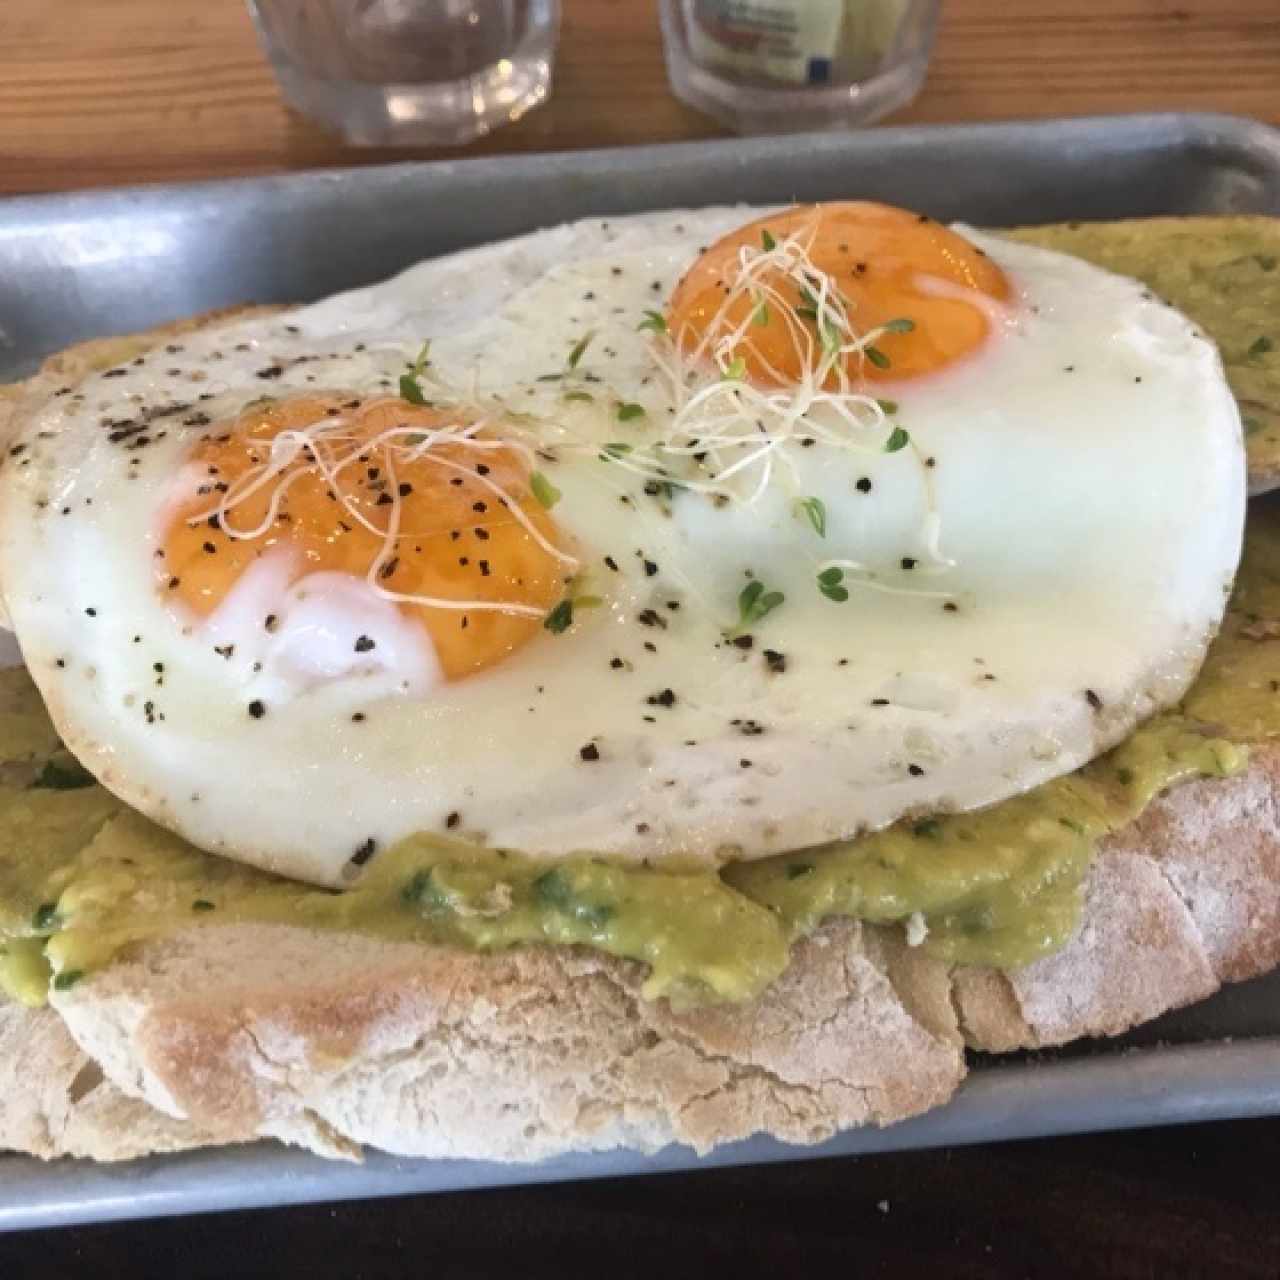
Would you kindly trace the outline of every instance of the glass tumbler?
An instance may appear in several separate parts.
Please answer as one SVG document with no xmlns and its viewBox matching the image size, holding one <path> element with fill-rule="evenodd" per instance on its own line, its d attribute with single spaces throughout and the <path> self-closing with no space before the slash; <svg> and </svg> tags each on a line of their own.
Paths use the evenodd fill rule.
<svg viewBox="0 0 1280 1280">
<path fill-rule="evenodd" d="M 855 126 L 869 123 L 910 102 L 924 81 L 942 0 L 659 0 L 668 76 L 676 96 L 741 133 L 773 133 Z"/>
<path fill-rule="evenodd" d="M 550 90 L 559 25 L 559 0 L 249 0 L 249 9 L 288 104 L 357 144 L 461 144 L 517 118 L 546 99 Z"/>
</svg>

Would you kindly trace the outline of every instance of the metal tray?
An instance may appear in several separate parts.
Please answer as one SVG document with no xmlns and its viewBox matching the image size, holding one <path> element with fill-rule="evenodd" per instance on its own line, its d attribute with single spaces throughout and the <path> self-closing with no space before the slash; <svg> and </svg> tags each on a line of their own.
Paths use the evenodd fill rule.
<svg viewBox="0 0 1280 1280">
<path fill-rule="evenodd" d="M 1213 115 L 1158 115 L 951 127 L 914 128 L 358 169 L 202 184 L 12 199 L 0 204 L 0 378 L 30 370 L 43 354 L 85 337 L 130 331 L 207 308 L 244 301 L 307 300 L 378 279 L 424 257 L 586 215 L 738 201 L 761 203 L 857 196 L 903 203 L 940 217 L 996 226 L 1043 221 L 1211 212 L 1280 212 L 1280 132 L 1254 122 Z M 1280 1114 L 1280 978 L 1279 974 L 1233 988 L 1118 1040 L 1085 1044 L 1055 1055 L 979 1061 L 958 1097 L 947 1107 L 887 1130 L 852 1130 L 815 1149 L 756 1139 L 720 1149 L 701 1164 L 726 1165 L 1252 1115 Z M 565 1158 L 530 1166 L 372 1157 L 362 1166 L 339 1165 L 267 1144 L 106 1165 L 0 1156 L 0 1229 L 687 1168 L 699 1163 L 687 1149 L 673 1147 L 653 1157 L 624 1153 Z"/>
</svg>

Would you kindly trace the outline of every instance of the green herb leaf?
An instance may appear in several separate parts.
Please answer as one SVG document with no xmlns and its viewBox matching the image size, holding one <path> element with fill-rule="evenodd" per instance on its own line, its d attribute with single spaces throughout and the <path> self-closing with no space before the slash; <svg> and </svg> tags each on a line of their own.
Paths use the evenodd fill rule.
<svg viewBox="0 0 1280 1280">
<path fill-rule="evenodd" d="M 739 381 L 745 377 L 746 371 L 746 363 L 744 358 L 740 356 L 736 356 L 728 365 L 724 371 L 724 380 Z"/>
<path fill-rule="evenodd" d="M 568 907 L 572 899 L 572 890 L 567 878 L 560 869 L 552 869 L 537 877 L 533 883 L 534 894 L 538 901 L 546 905 L 562 908 Z"/>
<path fill-rule="evenodd" d="M 533 888 L 537 901 L 575 919 L 589 928 L 598 929 L 608 922 L 615 913 L 610 905 L 587 902 L 578 895 L 568 876 L 557 867 L 534 879 Z"/>
<path fill-rule="evenodd" d="M 818 536 L 826 537 L 827 522 L 825 504 L 819 499 L 814 497 L 797 500 L 796 509 L 802 512 L 808 519 Z"/>
<path fill-rule="evenodd" d="M 896 414 L 899 407 L 898 402 L 886 399 L 877 399 L 876 403 L 886 415 Z"/>
<path fill-rule="evenodd" d="M 588 332 L 572 347 L 567 360 L 567 368 L 571 371 L 576 369 L 591 342 L 594 336 L 593 332 Z"/>
<path fill-rule="evenodd" d="M 884 453 L 895 453 L 906 447 L 910 441 L 910 437 L 907 431 L 900 426 L 895 426 L 885 443 L 883 449 Z"/>
<path fill-rule="evenodd" d="M 899 317 L 886 322 L 882 327 L 884 332 L 896 334 L 903 334 L 912 332 L 915 328 L 915 322 L 909 318 Z"/>
<path fill-rule="evenodd" d="M 760 300 L 757 304 L 753 312 L 752 319 L 752 324 L 758 327 L 763 327 L 768 325 L 770 318 L 770 311 L 767 302 Z"/>
<path fill-rule="evenodd" d="M 566 598 L 558 603 L 546 616 L 544 620 L 544 628 L 554 634 L 560 634 L 564 632 L 572 625 L 573 619 L 574 605 L 572 599 Z"/>
<path fill-rule="evenodd" d="M 627 402 L 619 405 L 617 411 L 617 420 L 625 422 L 646 416 L 646 410 L 642 405 L 632 402 Z"/>
<path fill-rule="evenodd" d="M 421 406 L 427 404 L 426 399 L 414 373 L 405 373 L 399 377 L 399 391 L 401 398 L 412 404 Z"/>
<path fill-rule="evenodd" d="M 417 870 L 405 884 L 401 891 L 401 900 L 408 905 L 424 908 L 431 912 L 440 912 L 447 911 L 451 905 L 447 896 L 435 881 L 432 868 Z"/>
<path fill-rule="evenodd" d="M 844 572 L 839 566 L 832 566 L 817 575 L 817 582 L 820 593 L 825 597 L 835 602 L 846 602 L 849 597 L 848 589 L 842 585 Z"/>
<path fill-rule="evenodd" d="M 643 331 L 649 331 L 660 334 L 665 334 L 668 330 L 666 319 L 661 313 L 655 310 L 645 310 L 643 319 L 637 327 Z"/>
<path fill-rule="evenodd" d="M 535 380 L 539 383 L 552 383 L 562 381 L 565 375 L 559 371 L 538 376 Z"/>
<path fill-rule="evenodd" d="M 1249 358 L 1255 358 L 1273 351 L 1274 343 L 1270 337 L 1264 335 L 1258 337 L 1250 346 L 1247 354 Z"/>
<path fill-rule="evenodd" d="M 767 228 L 763 228 L 761 233 L 762 245 L 766 252 L 771 252 L 777 247 L 777 243 L 774 237 Z"/>
<path fill-rule="evenodd" d="M 563 398 L 566 402 L 580 402 L 589 403 L 593 401 L 593 396 L 588 392 L 580 390 L 572 390 L 564 393 Z"/>
<path fill-rule="evenodd" d="M 79 789 L 93 785 L 96 779 L 85 768 L 72 758 L 68 757 L 67 763 L 52 758 L 44 763 L 40 773 L 31 785 L 37 789 L 68 790 Z"/>
<path fill-rule="evenodd" d="M 876 367 L 882 369 L 886 369 L 890 367 L 891 363 L 888 357 L 875 346 L 864 346 L 863 351 L 867 359 Z"/>
<path fill-rule="evenodd" d="M 530 476 L 530 489 L 537 501 L 546 509 L 552 509 L 562 496 L 561 491 L 552 484 L 543 473 L 535 471 Z"/>
<path fill-rule="evenodd" d="M 427 403 L 418 379 L 429 362 L 430 339 L 423 343 L 416 357 L 408 366 L 408 372 L 399 377 L 399 395 L 411 404 L 423 405 Z"/>
<path fill-rule="evenodd" d="M 582 594 L 573 597 L 572 602 L 574 609 L 587 609 L 599 607 L 604 604 L 604 597 L 593 594 Z"/>
<path fill-rule="evenodd" d="M 785 598 L 782 592 L 767 590 L 765 585 L 760 579 L 753 579 L 743 588 L 738 597 L 739 616 L 738 631 L 761 620 L 784 602 Z"/>
<path fill-rule="evenodd" d="M 39 906 L 32 916 L 32 929 L 39 933 L 45 933 L 55 929 L 60 925 L 56 903 L 44 903 Z"/>
<path fill-rule="evenodd" d="M 216 910 L 216 904 L 206 899 L 197 899 L 192 902 L 192 911 L 201 913 Z"/>
<path fill-rule="evenodd" d="M 79 969 L 70 969 L 58 973 L 53 980 L 53 988 L 58 991 L 66 991 L 75 986 L 84 976 L 84 971 Z"/>
<path fill-rule="evenodd" d="M 616 460 L 632 452 L 632 446 L 624 442 L 612 442 L 604 445 L 600 455 L 601 460 Z"/>
</svg>

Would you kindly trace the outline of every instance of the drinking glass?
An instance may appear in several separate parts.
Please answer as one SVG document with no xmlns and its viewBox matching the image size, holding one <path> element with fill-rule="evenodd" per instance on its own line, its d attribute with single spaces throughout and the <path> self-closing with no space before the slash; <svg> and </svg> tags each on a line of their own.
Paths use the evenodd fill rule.
<svg viewBox="0 0 1280 1280">
<path fill-rule="evenodd" d="M 869 123 L 908 103 L 920 89 L 928 66 L 941 0 L 661 0 L 661 18 L 669 79 L 676 96 L 742 133 L 771 133 L 854 126 Z"/>
<path fill-rule="evenodd" d="M 559 25 L 559 0 L 249 0 L 249 9 L 287 102 L 357 144 L 455 144 L 467 142 L 521 115 L 546 99 L 550 90 Z"/>
</svg>

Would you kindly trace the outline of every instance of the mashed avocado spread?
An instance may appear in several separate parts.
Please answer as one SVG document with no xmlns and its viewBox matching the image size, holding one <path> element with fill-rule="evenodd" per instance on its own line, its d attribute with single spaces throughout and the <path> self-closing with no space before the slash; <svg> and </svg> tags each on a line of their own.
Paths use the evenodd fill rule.
<svg viewBox="0 0 1280 1280">
<path fill-rule="evenodd" d="M 951 962 L 1015 968 L 1063 945 L 1077 924 L 1085 872 L 1100 838 L 1133 820 L 1163 789 L 1192 777 L 1230 775 L 1244 767 L 1248 744 L 1280 736 L 1280 501 L 1253 503 L 1246 549 L 1228 616 L 1183 707 L 1152 719 L 1115 751 L 1077 772 L 978 812 L 903 822 L 875 835 L 711 872 L 675 872 L 623 867 L 584 855 L 552 865 L 431 835 L 416 835 L 377 857 L 356 887 L 344 892 L 324 891 L 207 855 L 134 812 L 97 785 L 59 745 L 28 676 L 21 669 L 0 674 L 0 982 L 13 997 L 32 1005 L 44 1002 L 50 985 L 65 990 L 128 946 L 194 925 L 254 921 L 366 932 L 388 938 L 493 950 L 525 943 L 580 944 L 648 965 L 644 995 L 681 1001 L 750 999 L 784 970 L 792 942 L 834 915 L 926 926 L 925 946 Z"/>
</svg>

